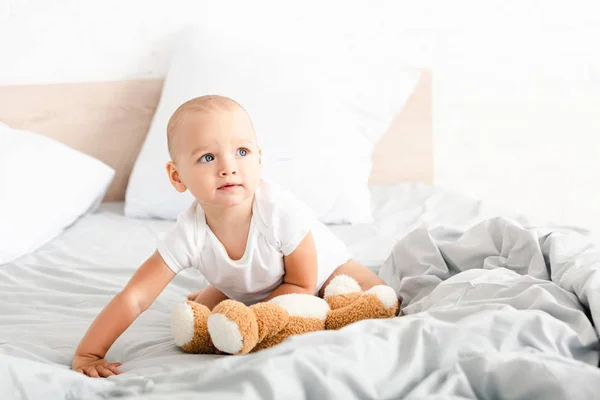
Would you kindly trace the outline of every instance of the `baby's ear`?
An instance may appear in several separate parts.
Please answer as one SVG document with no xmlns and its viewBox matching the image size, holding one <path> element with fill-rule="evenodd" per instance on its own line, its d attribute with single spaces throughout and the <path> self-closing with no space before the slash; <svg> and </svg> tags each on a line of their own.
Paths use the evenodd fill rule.
<svg viewBox="0 0 600 400">
<path fill-rule="evenodd" d="M 186 191 L 187 189 L 186 185 L 181 181 L 181 178 L 176 166 L 173 161 L 169 161 L 166 166 L 167 171 L 169 178 L 172 185 L 177 191 L 182 193 Z"/>
<path fill-rule="evenodd" d="M 259 164 L 262 164 L 262 150 L 259 146 L 258 148 L 259 160 Z"/>
</svg>

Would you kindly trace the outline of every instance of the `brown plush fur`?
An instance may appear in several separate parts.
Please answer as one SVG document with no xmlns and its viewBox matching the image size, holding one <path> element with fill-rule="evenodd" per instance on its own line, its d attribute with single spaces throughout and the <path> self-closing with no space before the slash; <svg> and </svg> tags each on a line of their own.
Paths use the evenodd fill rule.
<svg viewBox="0 0 600 400">
<path fill-rule="evenodd" d="M 339 329 L 351 323 L 365 319 L 365 315 L 369 315 L 369 318 L 389 318 L 395 315 L 398 307 L 386 308 L 384 304 L 374 295 L 365 293 L 348 306 L 332 310 L 328 314 L 325 325 L 325 329 L 331 330 Z"/>
<path fill-rule="evenodd" d="M 191 353 L 213 354 L 216 351 L 211 341 L 207 326 L 207 321 L 211 312 L 205 305 L 190 301 L 185 302 L 192 308 L 194 317 L 194 334 L 191 341 L 182 346 L 182 350 Z"/>
<path fill-rule="evenodd" d="M 288 313 L 281 307 L 275 304 L 261 302 L 250 307 L 256 318 L 258 326 L 258 342 L 261 343 L 266 339 L 270 339 L 285 328 L 290 318 Z"/>
<path fill-rule="evenodd" d="M 214 307 L 213 314 L 223 314 L 236 323 L 243 338 L 243 346 L 239 354 L 249 353 L 258 341 L 259 335 L 257 319 L 252 309 L 239 302 L 232 300 L 225 300 Z"/>
<path fill-rule="evenodd" d="M 293 316 L 289 316 L 289 322 L 286 327 L 274 335 L 259 343 L 251 352 L 254 352 L 271 347 L 282 342 L 287 338 L 291 336 L 311 332 L 322 330 L 325 328 L 325 321 L 315 318 Z"/>
<path fill-rule="evenodd" d="M 326 299 L 327 302 L 332 310 L 334 310 L 345 307 L 355 301 L 361 296 L 362 292 L 354 292 L 352 293 L 342 294 L 330 297 Z"/>
<path fill-rule="evenodd" d="M 339 329 L 351 323 L 366 319 L 395 317 L 399 307 L 398 301 L 391 307 L 387 307 L 374 293 L 353 292 L 335 295 L 326 299 L 329 309 L 324 320 L 314 317 L 290 315 L 286 309 L 275 303 L 259 303 L 249 307 L 239 302 L 232 300 L 223 301 L 214 308 L 212 313 L 221 314 L 237 325 L 242 338 L 242 349 L 235 354 L 244 354 L 261 350 L 280 343 L 290 336 L 326 329 Z M 207 325 L 209 315 L 208 308 L 193 302 L 187 302 L 193 307 L 195 320 L 193 340 L 181 347 L 184 351 L 195 353 L 215 353 L 216 350 L 212 343 Z"/>
</svg>

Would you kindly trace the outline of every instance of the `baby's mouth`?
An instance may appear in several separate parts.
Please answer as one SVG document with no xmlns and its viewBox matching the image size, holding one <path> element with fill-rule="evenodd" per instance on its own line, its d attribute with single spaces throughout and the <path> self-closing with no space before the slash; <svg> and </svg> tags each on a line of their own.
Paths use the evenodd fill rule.
<svg viewBox="0 0 600 400">
<path fill-rule="evenodd" d="M 218 186 L 218 190 L 224 190 L 233 189 L 243 186 L 240 184 L 232 183 L 228 183 L 223 185 L 219 187 Z"/>
</svg>

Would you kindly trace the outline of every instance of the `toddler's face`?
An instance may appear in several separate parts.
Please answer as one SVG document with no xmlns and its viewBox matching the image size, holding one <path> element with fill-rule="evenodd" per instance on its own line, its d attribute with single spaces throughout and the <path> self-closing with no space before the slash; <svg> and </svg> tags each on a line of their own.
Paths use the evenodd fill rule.
<svg viewBox="0 0 600 400">
<path fill-rule="evenodd" d="M 227 111 L 189 112 L 183 115 L 175 137 L 177 152 L 174 162 L 181 181 L 200 203 L 205 206 L 227 207 L 236 205 L 253 196 L 259 182 L 261 157 L 251 120 L 243 109 L 235 109 Z M 183 191 L 174 184 L 177 190 Z"/>
</svg>

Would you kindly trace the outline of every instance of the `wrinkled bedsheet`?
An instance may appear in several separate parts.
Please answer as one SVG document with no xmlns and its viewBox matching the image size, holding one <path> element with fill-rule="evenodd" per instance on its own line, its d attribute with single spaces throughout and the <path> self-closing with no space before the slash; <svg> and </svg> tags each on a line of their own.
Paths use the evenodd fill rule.
<svg viewBox="0 0 600 400">
<path fill-rule="evenodd" d="M 600 349 L 597 324 L 600 319 L 600 248 L 587 236 L 571 228 L 530 226 L 522 220 L 498 217 L 483 211 L 482 206 L 425 187 L 397 186 L 374 199 L 376 220 L 371 226 L 331 227 L 355 252 L 358 259 L 376 269 L 403 299 L 404 316 L 386 320 L 361 321 L 338 331 L 317 332 L 291 338 L 273 348 L 245 356 L 186 355 L 175 347 L 170 336 L 169 315 L 171 307 L 186 294 L 204 284 L 202 277 L 191 271 L 178 275 L 152 306 L 115 343 L 106 357 L 110 361 L 121 361 L 123 374 L 107 379 L 91 379 L 69 370 L 73 350 L 93 318 L 130 277 L 135 267 L 151 253 L 158 238 L 171 226 L 171 222 L 128 219 L 108 209 L 84 217 L 57 239 L 34 254 L 0 267 L 0 398 L 13 399 L 198 398 L 201 393 L 212 399 L 236 399 L 313 398 L 317 399 L 386 398 L 594 399 L 600 397 Z M 375 253 L 368 250 L 375 237 L 379 241 Z"/>
<path fill-rule="evenodd" d="M 600 247 L 584 236 L 571 231 L 537 228 L 526 228 L 511 219 L 493 218 L 464 231 L 440 227 L 436 229 L 417 228 L 398 243 L 380 270 L 380 276 L 395 288 L 404 301 L 404 317 L 397 328 L 402 337 L 418 350 L 411 352 L 410 362 L 412 366 L 411 389 L 400 394 L 416 398 L 427 395 L 442 394 L 464 398 L 527 399 L 585 399 L 600 398 L 600 349 L 598 324 L 600 320 Z"/>
</svg>

